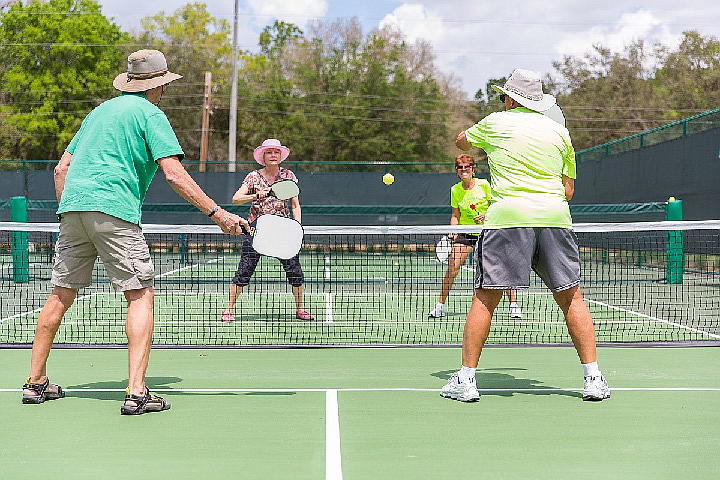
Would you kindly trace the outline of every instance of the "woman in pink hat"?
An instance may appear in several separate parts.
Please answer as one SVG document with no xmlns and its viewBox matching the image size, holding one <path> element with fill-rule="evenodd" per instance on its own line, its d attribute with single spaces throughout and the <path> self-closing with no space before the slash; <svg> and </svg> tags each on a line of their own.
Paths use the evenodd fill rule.
<svg viewBox="0 0 720 480">
<path fill-rule="evenodd" d="M 252 202 L 247 222 L 252 222 L 261 214 L 272 214 L 290 217 L 290 209 L 295 220 L 301 223 L 301 209 L 298 197 L 290 199 L 290 208 L 287 202 L 268 195 L 272 184 L 278 181 L 288 179 L 297 182 L 297 178 L 291 170 L 280 167 L 280 163 L 289 156 L 291 150 L 276 139 L 268 139 L 253 151 L 254 158 L 263 168 L 250 172 L 245 178 L 241 186 L 233 196 L 232 203 L 238 205 Z M 253 249 L 248 236 L 243 236 L 242 255 L 230 288 L 228 303 L 221 317 L 223 322 L 234 322 L 233 308 L 239 295 L 251 279 L 261 255 Z M 292 289 L 296 306 L 296 318 L 303 320 L 314 320 L 314 316 L 303 308 L 303 288 L 304 278 L 298 255 L 286 260 L 280 260 Z"/>
</svg>

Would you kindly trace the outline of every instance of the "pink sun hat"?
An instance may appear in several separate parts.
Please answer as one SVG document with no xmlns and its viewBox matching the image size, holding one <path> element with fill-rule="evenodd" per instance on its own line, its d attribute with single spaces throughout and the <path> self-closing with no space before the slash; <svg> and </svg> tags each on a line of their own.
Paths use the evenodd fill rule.
<svg viewBox="0 0 720 480">
<path fill-rule="evenodd" d="M 262 144 L 262 145 L 254 149 L 253 155 L 256 162 L 261 165 L 265 166 L 263 155 L 265 150 L 272 149 L 277 149 L 281 151 L 281 155 L 280 162 L 284 161 L 289 155 L 290 151 L 288 147 L 282 145 L 280 141 L 276 139 L 266 139 Z"/>
</svg>

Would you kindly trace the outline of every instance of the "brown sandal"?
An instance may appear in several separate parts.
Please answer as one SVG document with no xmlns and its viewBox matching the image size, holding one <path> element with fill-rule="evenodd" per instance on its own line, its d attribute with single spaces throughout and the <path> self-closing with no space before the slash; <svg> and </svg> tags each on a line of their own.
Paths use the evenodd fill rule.
<svg viewBox="0 0 720 480">
<path fill-rule="evenodd" d="M 51 385 L 47 376 L 44 383 L 40 384 L 30 382 L 30 377 L 28 377 L 25 384 L 22 386 L 23 390 L 31 390 L 35 392 L 35 395 L 22 394 L 22 404 L 40 404 L 47 400 L 53 400 L 65 397 L 65 393 L 59 385 L 52 385 L 57 388 L 57 392 L 52 392 L 47 390 Z"/>
<path fill-rule="evenodd" d="M 138 415 L 150 412 L 157 412 L 170 409 L 171 404 L 161 397 L 150 393 L 149 389 L 145 387 L 145 395 L 135 395 L 131 394 L 126 390 L 125 402 L 134 402 L 135 405 L 122 404 L 120 411 L 122 415 Z"/>
</svg>

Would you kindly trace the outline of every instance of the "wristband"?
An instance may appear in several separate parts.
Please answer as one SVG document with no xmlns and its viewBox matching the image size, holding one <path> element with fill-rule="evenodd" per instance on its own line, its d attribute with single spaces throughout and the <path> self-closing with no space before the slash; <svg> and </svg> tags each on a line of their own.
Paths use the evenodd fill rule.
<svg viewBox="0 0 720 480">
<path fill-rule="evenodd" d="M 208 217 L 213 217 L 213 215 L 219 211 L 221 207 L 218 205 L 216 205 L 212 211 L 208 214 Z"/>
</svg>

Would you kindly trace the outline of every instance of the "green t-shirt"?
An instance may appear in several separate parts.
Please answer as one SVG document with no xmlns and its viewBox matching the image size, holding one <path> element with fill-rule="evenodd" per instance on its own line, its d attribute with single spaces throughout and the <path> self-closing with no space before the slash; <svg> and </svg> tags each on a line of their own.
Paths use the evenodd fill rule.
<svg viewBox="0 0 720 480">
<path fill-rule="evenodd" d="M 572 223 L 561 175 L 575 179 L 575 154 L 567 129 L 544 115 L 522 106 L 509 111 L 492 113 L 465 132 L 467 140 L 473 145 L 482 149 L 487 153 L 491 176 L 492 203 L 486 215 L 485 228 L 542 227 L 552 227 L 571 228 Z"/>
<path fill-rule="evenodd" d="M 57 214 L 74 211 L 99 211 L 138 225 L 141 219 L 141 207 L 151 181 L 158 168 L 156 160 L 173 155 L 183 159 L 184 153 L 166 116 L 159 108 L 148 101 L 144 93 L 130 94 L 125 93 L 103 103 L 88 114 L 78 131 L 66 149 L 72 156 Z"/>
<path fill-rule="evenodd" d="M 459 225 L 475 225 L 473 218 L 479 214 L 485 214 L 490 204 L 491 194 L 490 185 L 486 180 L 476 178 L 474 187 L 469 190 L 465 190 L 460 182 L 451 187 L 451 206 L 460 210 Z"/>
</svg>

